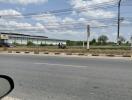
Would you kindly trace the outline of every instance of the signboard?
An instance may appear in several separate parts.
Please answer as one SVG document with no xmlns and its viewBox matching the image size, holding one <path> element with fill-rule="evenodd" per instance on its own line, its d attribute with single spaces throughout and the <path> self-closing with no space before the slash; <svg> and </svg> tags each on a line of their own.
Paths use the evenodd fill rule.
<svg viewBox="0 0 132 100">
<path fill-rule="evenodd" d="M 0 39 L 4 39 L 5 40 L 9 39 L 8 35 L 1 34 L 0 37 Z"/>
</svg>

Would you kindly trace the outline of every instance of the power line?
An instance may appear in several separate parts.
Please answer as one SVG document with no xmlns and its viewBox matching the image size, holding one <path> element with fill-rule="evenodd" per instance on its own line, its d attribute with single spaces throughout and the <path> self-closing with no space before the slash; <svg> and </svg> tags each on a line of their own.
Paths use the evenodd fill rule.
<svg viewBox="0 0 132 100">
<path fill-rule="evenodd" d="M 0 16 L 5 18 L 9 18 L 13 19 L 10 17 L 23 18 L 30 18 L 35 16 L 40 17 L 47 17 L 49 13 L 50 14 L 55 14 L 56 15 L 57 14 L 68 13 L 75 10 L 75 8 L 78 13 L 82 11 L 86 11 L 90 9 L 99 9 L 99 7 L 103 7 L 101 8 L 107 7 L 105 8 L 110 7 L 112 7 L 110 6 L 115 7 L 115 4 L 117 7 L 116 2 L 118 1 L 113 0 L 110 2 L 106 2 L 95 4 L 94 3 L 93 7 L 89 6 L 90 7 L 85 7 L 71 8 L 57 10 L 45 11 L 45 12 L 31 13 L 23 14 L 22 16 L 20 15 L 2 15 Z"/>
<path fill-rule="evenodd" d="M 62 27 L 62 26 L 58 28 L 47 28 L 48 31 L 55 30 L 72 30 L 81 29 L 85 29 L 86 24 L 85 26 L 73 27 Z M 35 32 L 33 31 L 38 32 L 42 32 L 40 31 L 44 32 L 46 30 L 36 30 L 38 29 L 34 30 L 25 29 L 17 28 L 13 28 L 15 29 L 11 29 L 5 30 L 7 29 L 3 30 L 0 30 L 1 31 L 22 31 Z M 116 24 L 112 24 L 110 25 L 95 26 L 91 26 L 92 29 L 100 29 L 105 28 L 114 27 L 118 25 Z M 132 24 L 127 25 L 129 24 L 122 24 L 122 26 L 127 27 L 131 27 L 132 25 Z"/>
<path fill-rule="evenodd" d="M 38 16 L 43 16 L 43 14 L 57 14 L 70 12 L 76 9 L 77 10 L 78 9 L 80 11 L 85 11 L 89 9 L 96 9 L 100 7 L 104 7 L 105 6 L 105 7 L 112 6 L 114 6 L 110 4 L 115 4 L 115 1 L 114 0 L 111 2 L 106 2 L 106 3 L 104 6 L 104 3 L 100 3 L 95 5 L 92 7 L 86 7 L 88 8 L 84 7 L 79 7 L 74 9 L 72 8 L 63 9 L 57 10 L 48 11 L 36 13 L 30 13 L 24 14 L 21 16 L 22 15 L 1 15 L 1 17 L 16 17 L 19 18 L 17 17 L 22 18 L 22 16 L 27 17 Z M 108 4 L 107 5 L 107 3 L 108 3 Z"/>
<path fill-rule="evenodd" d="M 65 27 L 68 27 L 68 26 L 78 26 L 78 25 L 83 25 L 84 26 L 90 23 L 92 24 L 92 21 L 97 21 L 97 19 L 94 19 L 92 20 L 92 19 L 88 19 L 82 22 L 79 22 L 79 21 L 78 22 L 75 22 L 75 21 L 71 21 L 67 23 L 65 22 L 65 23 L 63 22 L 62 23 L 52 23 L 51 22 L 47 24 L 42 24 L 44 27 L 60 27 L 60 26 L 65 26 Z M 108 24 L 109 21 L 111 24 L 112 22 L 115 23 L 117 20 L 116 18 L 112 18 L 108 20 L 108 19 L 105 20 L 106 19 L 102 20 L 102 19 L 98 19 L 100 22 L 103 22 Z M 23 26 L 24 28 L 40 28 L 36 26 L 33 27 L 32 26 L 25 26 L 25 27 Z M 19 27 L 19 26 L 8 25 L 8 27 Z M 7 27 L 6 25 L 0 25 L 1 27 Z M 129 18 L 129 20 L 132 20 L 130 19 L 131 17 L 128 17 Z M 128 19 L 127 20 L 128 20 Z M 19 23 L 18 23 L 19 24 Z M 93 24 L 94 24 L 94 23 Z"/>
<path fill-rule="evenodd" d="M 61 22 L 53 22 L 55 21 L 52 22 L 43 24 L 44 26 L 68 26 L 69 24 L 69 26 L 73 25 L 84 24 L 85 25 L 92 22 L 93 21 L 104 22 L 104 23 L 108 22 L 106 23 L 111 22 L 109 23 L 114 22 L 118 21 L 117 20 L 117 18 L 106 18 L 102 19 L 85 19 L 85 20 L 81 22 L 82 21 L 77 21 L 63 22 L 59 23 Z M 124 17 L 126 21 L 127 18 L 127 20 L 131 20 L 132 18 L 132 17 Z M 6 25 L 2 25 L 0 26 L 6 27 Z M 11 27 L 13 26 L 11 25 L 10 25 Z M 28 28 L 28 26 L 25 27 Z M 18 24 L 19 24 L 19 23 L 18 22 Z M 59 25 L 57 25 L 57 24 L 58 24 Z M 9 26 L 9 25 L 8 24 L 8 26 Z M 16 27 L 17 27 L 17 26 L 16 25 Z M 30 26 L 29 25 L 29 27 L 30 27 Z"/>
<path fill-rule="evenodd" d="M 49 27 L 50 26 L 52 27 L 55 26 L 53 27 L 57 26 L 55 27 L 60 26 L 71 26 L 72 24 L 72 26 L 76 25 L 74 26 L 78 25 L 82 24 L 80 25 L 85 25 L 89 23 L 95 23 L 91 21 L 97 21 L 95 19 L 91 20 L 93 19 L 86 19 L 86 20 L 82 22 L 78 21 L 74 22 L 76 21 L 65 22 L 57 23 L 53 23 L 51 22 L 47 24 L 43 24 L 43 26 L 45 26 Z M 117 20 L 113 18 L 111 19 L 105 19 L 101 20 L 103 19 L 97 19 L 101 22 L 111 22 L 109 23 L 114 22 Z M 0 25 L 1 26 L 3 27 L 7 27 L 6 25 Z M 26 28 L 30 28 L 32 26 L 26 26 Z M 10 27 L 14 26 L 12 25 L 8 25 L 8 27 Z M 15 27 L 17 27 L 16 25 Z M 33 28 L 35 28 L 34 26 Z M 18 22 L 18 24 L 19 24 L 19 23 Z M 19 27 L 19 26 L 18 25 L 18 27 Z M 36 25 L 36 27 L 37 27 L 37 26 Z"/>
</svg>

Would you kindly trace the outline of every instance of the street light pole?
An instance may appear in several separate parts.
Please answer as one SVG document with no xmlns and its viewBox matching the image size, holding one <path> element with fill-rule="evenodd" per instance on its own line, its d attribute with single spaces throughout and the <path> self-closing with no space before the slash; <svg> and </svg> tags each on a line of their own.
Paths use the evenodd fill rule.
<svg viewBox="0 0 132 100">
<path fill-rule="evenodd" d="M 119 46 L 119 42 L 120 32 L 120 20 L 121 22 L 120 16 L 120 12 L 121 0 L 119 0 L 118 5 L 118 30 L 117 39 L 117 43 Z"/>
</svg>

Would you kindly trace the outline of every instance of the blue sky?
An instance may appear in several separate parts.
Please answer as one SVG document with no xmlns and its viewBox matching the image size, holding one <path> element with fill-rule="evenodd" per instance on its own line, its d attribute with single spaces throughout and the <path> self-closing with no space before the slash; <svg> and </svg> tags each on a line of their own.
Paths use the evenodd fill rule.
<svg viewBox="0 0 132 100">
<path fill-rule="evenodd" d="M 117 0 L 65 0 L 0 0 L 0 17 L 1 15 L 0 24 L 1 28 L 0 29 L 3 32 L 15 32 L 27 34 L 40 35 L 44 35 L 49 37 L 50 38 L 66 39 L 75 40 L 85 40 L 86 38 L 86 25 L 90 24 L 91 28 L 91 39 L 96 38 L 101 35 L 106 35 L 109 37 L 110 41 L 114 41 L 116 40 L 117 32 Z M 121 24 L 121 30 L 120 35 L 125 37 L 128 41 L 132 33 L 132 28 L 131 30 L 132 22 L 132 15 L 131 11 L 132 7 L 132 1 L 130 0 L 122 0 L 121 13 L 121 17 L 125 18 L 124 19 Z M 54 13 L 50 11 L 63 10 L 65 9 L 68 9 L 73 10 L 67 13 Z M 36 15 L 32 16 L 31 15 L 33 14 L 32 13 Z M 28 17 L 25 17 L 25 15 L 28 15 Z M 28 14 L 31 14 L 30 17 Z M 102 26 L 106 26 L 107 27 L 102 27 Z"/>
</svg>

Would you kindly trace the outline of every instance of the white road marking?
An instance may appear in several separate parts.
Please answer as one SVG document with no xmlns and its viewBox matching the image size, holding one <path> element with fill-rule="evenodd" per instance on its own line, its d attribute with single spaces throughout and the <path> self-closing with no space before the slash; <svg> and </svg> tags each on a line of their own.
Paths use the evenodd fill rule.
<svg viewBox="0 0 132 100">
<path fill-rule="evenodd" d="M 44 65 L 57 66 L 63 66 L 68 67 L 81 68 L 85 68 L 89 66 L 84 66 L 72 65 L 59 64 L 44 63 L 36 63 L 34 64 L 40 65 Z"/>
<path fill-rule="evenodd" d="M 21 99 L 10 97 L 6 97 L 1 100 L 21 100 Z"/>
</svg>

